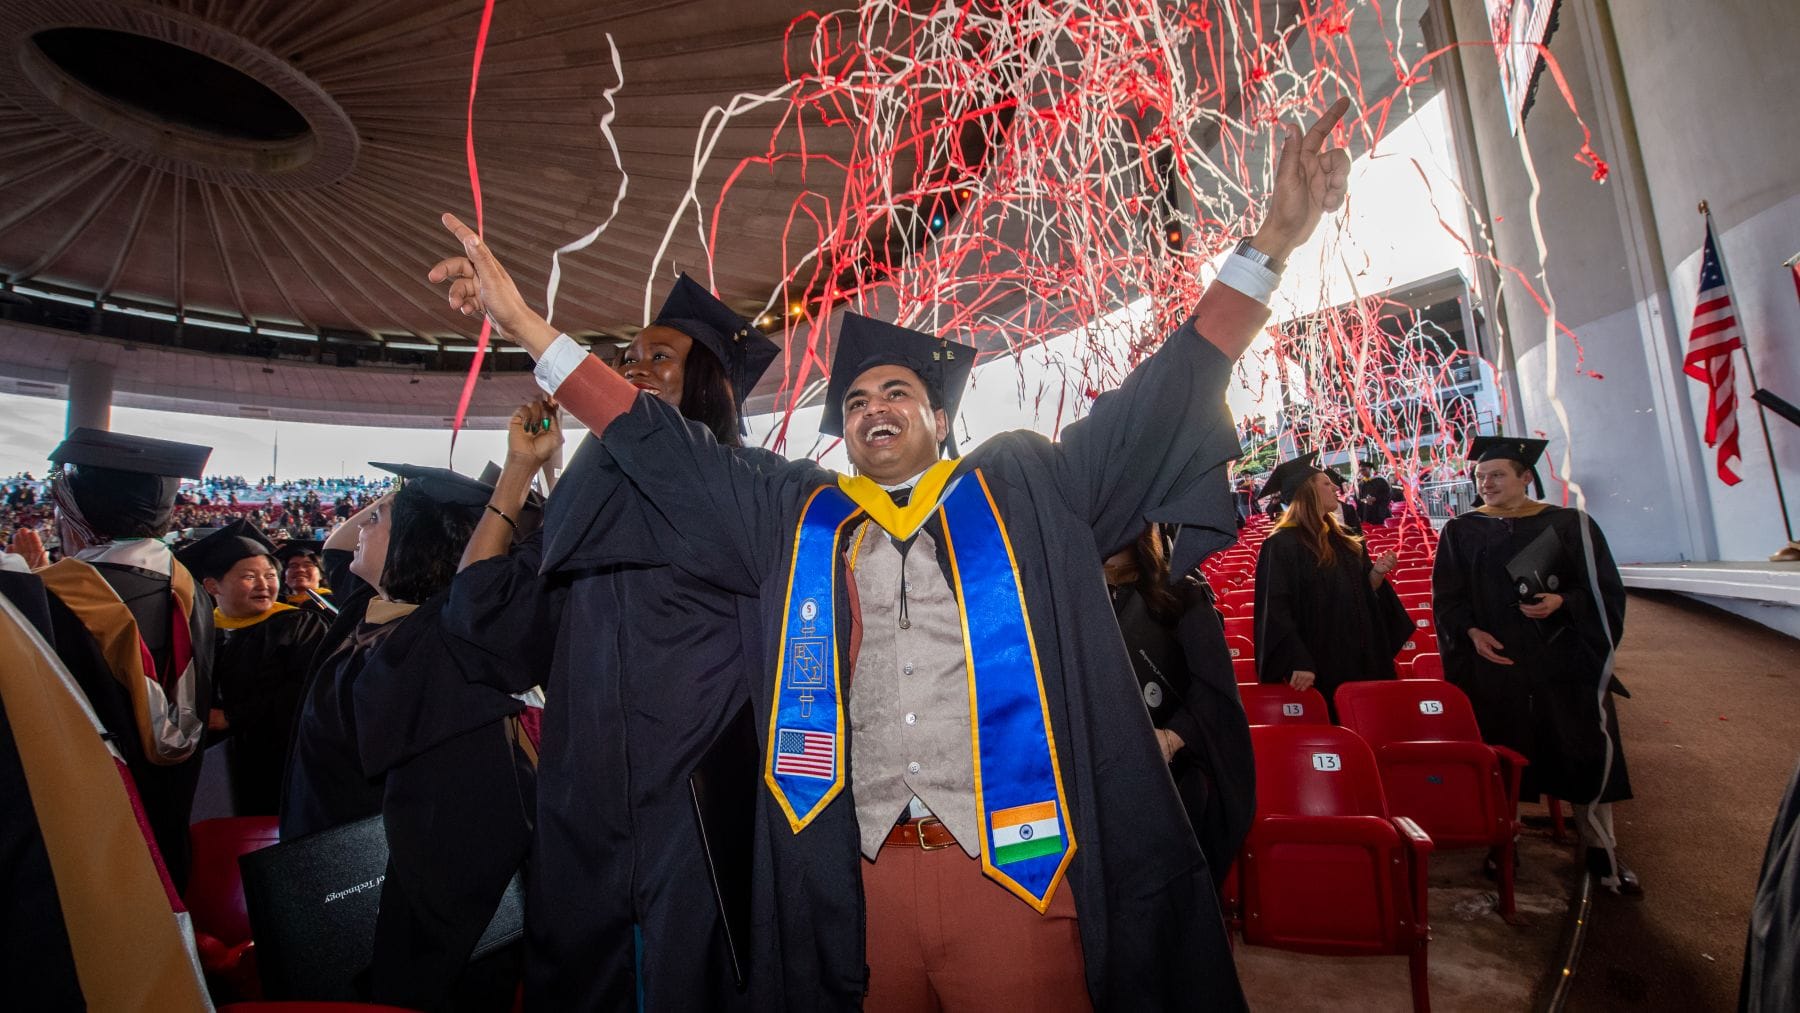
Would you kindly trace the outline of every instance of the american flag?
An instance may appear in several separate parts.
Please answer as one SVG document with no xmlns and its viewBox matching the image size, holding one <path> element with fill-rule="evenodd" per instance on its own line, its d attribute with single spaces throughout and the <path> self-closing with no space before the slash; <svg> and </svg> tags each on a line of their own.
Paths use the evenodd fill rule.
<svg viewBox="0 0 1800 1013">
<path fill-rule="evenodd" d="M 835 734 L 828 732 L 783 729 L 778 730 L 776 746 L 775 773 L 831 780 L 834 775 L 835 750 L 834 746 Z"/>
<path fill-rule="evenodd" d="M 1690 377 L 1707 383 L 1710 395 L 1705 434 L 1707 446 L 1717 448 L 1717 473 L 1725 484 L 1734 485 L 1742 481 L 1732 468 L 1740 458 L 1736 417 L 1735 382 L 1732 353 L 1742 347 L 1742 338 L 1721 260 L 1717 252 L 1709 218 L 1706 229 L 1697 303 L 1683 370 Z"/>
</svg>

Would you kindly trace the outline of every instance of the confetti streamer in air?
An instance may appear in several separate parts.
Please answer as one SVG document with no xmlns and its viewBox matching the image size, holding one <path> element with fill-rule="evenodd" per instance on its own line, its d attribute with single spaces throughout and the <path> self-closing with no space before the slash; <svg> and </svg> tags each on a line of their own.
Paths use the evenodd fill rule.
<svg viewBox="0 0 1800 1013">
<path fill-rule="evenodd" d="M 613 97 L 624 87 L 624 77 L 620 55 L 612 35 L 608 33 L 606 37 L 616 81 L 615 85 L 602 91 L 608 108 L 599 121 L 599 130 L 611 153 L 614 165 L 620 176 L 620 182 L 608 217 L 586 235 L 557 249 L 553 254 L 546 295 L 545 322 L 554 322 L 555 305 L 561 279 L 561 258 L 583 250 L 597 241 L 617 215 L 628 190 L 629 182 L 611 126 L 617 114 L 617 107 Z"/>
<path fill-rule="evenodd" d="M 476 234 L 484 237 L 484 223 L 483 202 L 476 157 L 473 118 L 481 66 L 489 33 L 495 0 L 485 0 L 475 44 L 469 91 L 465 140 L 465 150 L 476 221 Z M 457 437 L 463 426 L 491 337 L 492 323 L 484 314 L 474 355 L 462 389 L 453 419 L 450 453 L 452 461 Z"/>
<path fill-rule="evenodd" d="M 788 331 L 789 366 L 771 444 L 781 447 L 792 412 L 815 396 L 830 358 L 829 315 L 845 307 L 1012 353 L 1079 331 L 1075 347 L 1057 367 L 1084 402 L 1115 385 L 1192 310 L 1215 258 L 1256 227 L 1272 182 L 1278 126 L 1312 119 L 1341 94 L 1354 103 L 1338 137 L 1359 157 L 1381 157 L 1389 125 L 1413 116 L 1430 93 L 1436 62 L 1464 45 L 1492 55 L 1493 43 L 1463 43 L 1426 53 L 1409 24 L 1378 4 L 1308 0 L 1280 9 L 1234 0 L 939 0 L 866 0 L 852 9 L 806 14 L 789 25 L 787 80 L 772 91 L 742 94 L 708 112 L 695 140 L 690 185 L 671 215 L 644 288 L 646 319 L 671 241 L 690 228 L 711 257 L 743 180 L 776 173 L 801 182 L 789 205 L 780 249 L 769 253 L 783 280 L 763 305 Z M 1493 373 L 1424 313 L 1359 290 L 1365 266 L 1330 220 L 1314 267 L 1352 290 L 1273 330 L 1267 356 L 1240 364 L 1240 377 L 1252 390 L 1277 377 L 1287 390 L 1276 421 L 1250 440 L 1245 461 L 1260 464 L 1273 441 L 1376 458 L 1407 487 L 1460 477 L 1462 437 L 1497 420 L 1471 398 L 1441 393 Z M 1549 309 L 1548 284 L 1498 260 L 1483 225 L 1466 226 L 1468 202 L 1453 184 L 1428 182 L 1434 214 L 1469 262 L 1501 272 L 1509 288 Z M 751 118 L 769 131 L 765 150 L 718 171 L 709 164 L 719 137 Z M 1580 160 L 1602 181 L 1607 172 L 1550 53 L 1542 51 L 1558 91 L 1583 132 Z M 1086 410 L 1052 388 L 1037 418 L 1058 427 Z M 1027 389 L 1021 372 L 1017 395 L 1027 405 L 1046 394 Z M 1375 60 L 1354 39 L 1382 39 Z M 1396 454 L 1394 436 L 1418 448 Z"/>
</svg>

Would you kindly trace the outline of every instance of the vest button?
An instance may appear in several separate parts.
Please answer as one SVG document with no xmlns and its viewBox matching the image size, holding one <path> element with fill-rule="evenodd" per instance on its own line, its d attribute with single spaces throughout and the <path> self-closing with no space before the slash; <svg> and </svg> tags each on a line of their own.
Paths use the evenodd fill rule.
<svg viewBox="0 0 1800 1013">
<path fill-rule="evenodd" d="M 915 775 L 919 774 L 921 769 L 921 765 L 915 761 L 910 763 L 909 763 L 907 768 L 909 773 Z"/>
<path fill-rule="evenodd" d="M 904 717 L 904 723 L 909 726 L 915 725 L 917 721 L 916 714 L 909 712 Z"/>
<path fill-rule="evenodd" d="M 910 675 L 914 673 L 914 667 L 912 663 L 908 662 L 903 665 L 902 670 L 903 674 Z"/>
</svg>

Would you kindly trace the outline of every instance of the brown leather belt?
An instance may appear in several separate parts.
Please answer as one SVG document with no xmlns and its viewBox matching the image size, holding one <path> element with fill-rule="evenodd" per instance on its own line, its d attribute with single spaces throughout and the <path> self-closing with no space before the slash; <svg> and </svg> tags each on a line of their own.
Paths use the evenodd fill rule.
<svg viewBox="0 0 1800 1013">
<path fill-rule="evenodd" d="M 885 847 L 913 847 L 928 851 L 941 850 L 956 845 L 956 839 L 936 816 L 929 816 L 923 818 L 904 821 L 895 825 L 884 842 Z"/>
</svg>

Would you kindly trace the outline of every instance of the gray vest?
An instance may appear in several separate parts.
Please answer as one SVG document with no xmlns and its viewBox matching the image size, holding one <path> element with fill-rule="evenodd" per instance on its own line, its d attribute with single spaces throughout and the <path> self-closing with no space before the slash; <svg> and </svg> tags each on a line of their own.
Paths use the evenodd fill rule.
<svg viewBox="0 0 1800 1013">
<path fill-rule="evenodd" d="M 955 597 L 937 561 L 934 540 L 921 529 L 904 558 L 881 527 L 865 521 L 857 556 L 852 562 L 862 622 L 862 638 L 847 703 L 851 730 L 851 777 L 863 854 L 873 860 L 892 828 L 915 796 L 935 814 L 971 857 L 979 855 L 980 830 L 975 801 L 969 692 L 960 614 Z M 902 583 L 907 591 L 902 615 Z"/>
</svg>

